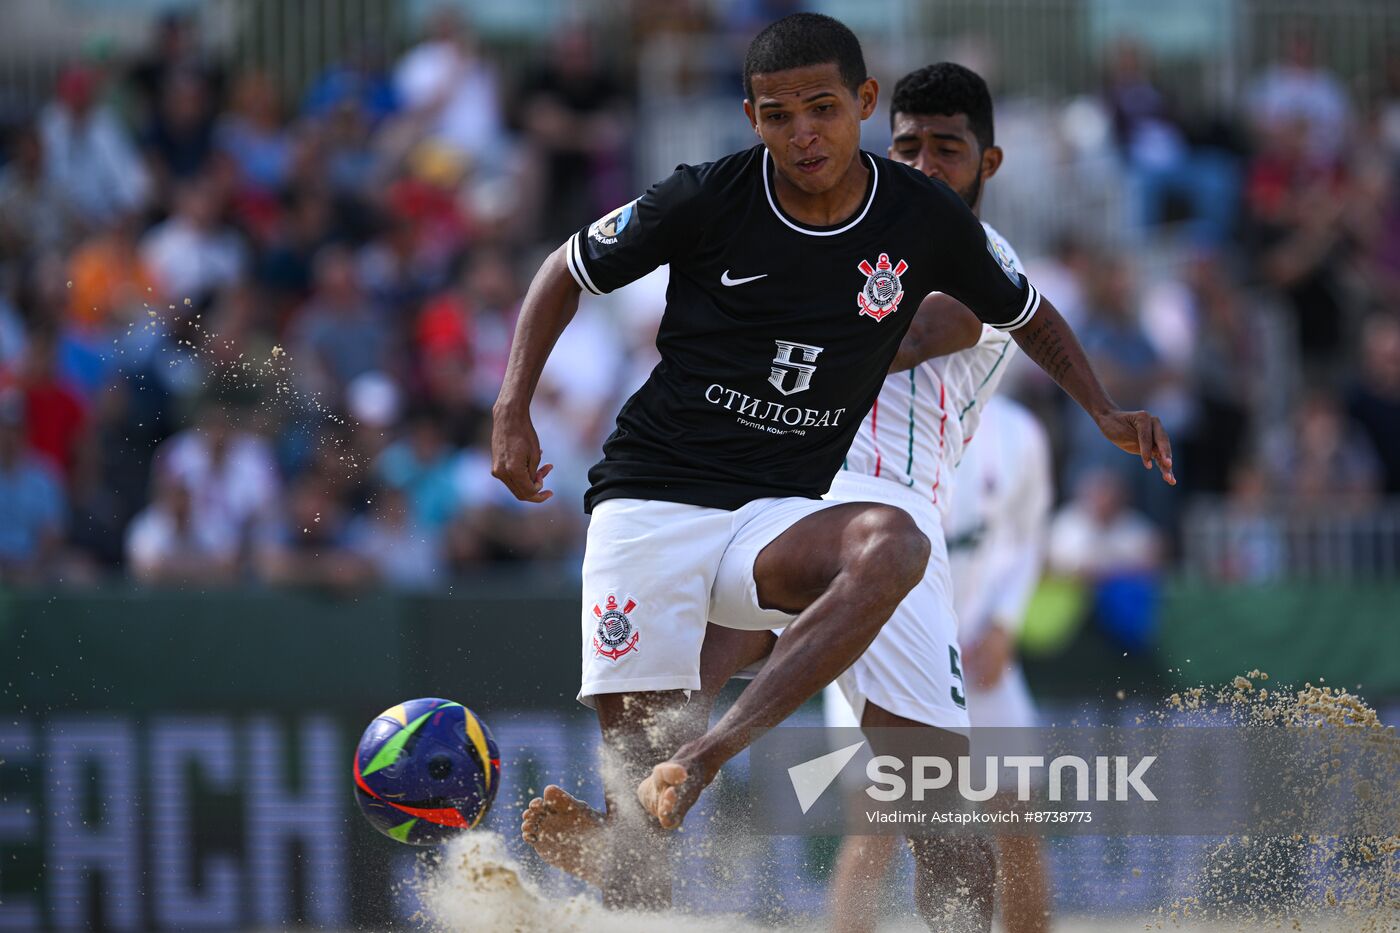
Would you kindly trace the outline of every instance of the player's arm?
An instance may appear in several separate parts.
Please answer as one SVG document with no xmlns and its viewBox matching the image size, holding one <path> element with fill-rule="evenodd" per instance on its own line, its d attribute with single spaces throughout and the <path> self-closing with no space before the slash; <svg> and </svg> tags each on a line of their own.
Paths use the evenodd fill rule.
<svg viewBox="0 0 1400 933">
<path fill-rule="evenodd" d="M 667 179 L 651 187 L 642 197 L 616 210 L 576 233 L 546 260 L 532 282 L 521 309 L 500 394 L 493 409 L 492 471 L 520 501 L 543 502 L 553 494 L 542 487 L 551 465 L 540 466 L 542 452 L 528 410 L 548 355 L 576 310 L 580 294 L 585 290 L 596 295 L 606 294 L 646 275 L 692 244 L 702 223 L 698 196 L 704 167 L 681 166 Z"/>
<path fill-rule="evenodd" d="M 509 355 L 504 381 L 493 410 L 492 441 L 492 474 L 504 483 L 517 498 L 523 501 L 543 502 L 554 494 L 543 488 L 543 481 L 553 467 L 549 463 L 541 467 L 542 451 L 530 415 L 530 404 L 549 354 L 577 309 L 581 288 L 567 268 L 567 254 L 570 244 L 566 243 L 549 256 L 536 274 L 523 301 Z"/>
<path fill-rule="evenodd" d="M 976 345 L 982 337 L 983 324 L 968 308 L 946 294 L 935 293 L 926 297 L 920 305 L 900 346 L 890 370 L 896 372 L 910 369 L 929 359 L 961 351 Z"/>
<path fill-rule="evenodd" d="M 1051 303 L 1042 297 L 1038 312 L 1012 335 L 1022 351 L 1059 384 L 1094 420 L 1106 438 L 1125 451 L 1139 456 L 1148 470 L 1156 463 L 1166 482 L 1175 486 L 1170 441 L 1158 418 L 1145 411 L 1123 411 L 1111 400 L 1095 373 L 1074 333 Z"/>
<path fill-rule="evenodd" d="M 1013 266 L 1008 257 L 997 257 L 982 227 L 963 202 L 942 185 L 929 187 L 939 201 L 939 209 L 929 214 L 938 224 L 930 238 L 947 283 L 942 289 L 971 309 L 984 323 L 1011 333 L 1023 352 L 1057 382 L 1089 414 L 1109 440 L 1127 452 L 1140 456 L 1146 469 L 1157 463 L 1166 482 L 1175 485 L 1169 439 L 1159 420 L 1146 411 L 1124 412 L 1109 398 L 1075 336 L 1056 309 Z"/>
</svg>

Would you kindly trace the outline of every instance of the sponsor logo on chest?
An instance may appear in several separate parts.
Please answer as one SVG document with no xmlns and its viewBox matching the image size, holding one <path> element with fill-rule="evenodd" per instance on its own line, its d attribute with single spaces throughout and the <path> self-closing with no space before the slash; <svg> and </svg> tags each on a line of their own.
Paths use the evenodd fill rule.
<svg viewBox="0 0 1400 933">
<path fill-rule="evenodd" d="M 739 424 L 773 434 L 789 434 L 806 435 L 806 428 L 839 426 L 846 409 L 813 409 L 787 405 L 754 397 L 714 382 L 706 389 L 705 398 L 707 402 L 737 413 Z M 786 397 L 809 389 L 817 369 L 816 361 L 825 348 L 796 342 L 775 339 L 776 353 L 771 361 L 768 382 Z"/>
</svg>

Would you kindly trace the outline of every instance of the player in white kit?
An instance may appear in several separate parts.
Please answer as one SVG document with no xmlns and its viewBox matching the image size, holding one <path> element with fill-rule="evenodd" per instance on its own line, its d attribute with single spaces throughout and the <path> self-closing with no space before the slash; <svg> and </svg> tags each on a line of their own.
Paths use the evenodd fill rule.
<svg viewBox="0 0 1400 933">
<path fill-rule="evenodd" d="M 955 507 L 954 476 L 968 441 L 978 432 L 983 411 L 1017 348 L 1011 338 L 970 320 L 966 311 L 946 296 L 930 296 L 926 304 L 941 303 L 940 308 L 921 308 L 920 318 L 938 327 L 914 332 L 908 358 L 924 361 L 905 371 L 891 373 L 856 437 L 828 496 L 842 501 L 883 501 L 907 510 L 933 545 L 923 580 L 896 611 L 866 652 L 825 691 L 829 725 L 894 725 L 868 716 L 866 704 L 911 721 L 963 733 L 969 727 L 969 687 L 960 654 L 955 589 L 944 531 Z M 892 136 L 891 157 L 947 182 L 977 212 L 983 184 L 1000 168 L 1002 151 L 993 145 L 991 97 L 981 77 L 961 66 L 943 62 L 910 73 L 897 84 L 891 104 Z M 832 885 L 833 930 L 874 930 L 881 884 L 893 853 L 895 836 L 864 836 L 844 839 Z M 965 885 L 989 916 L 995 873 L 989 850 L 977 883 Z M 989 245 L 1008 268 L 1021 271 L 1014 249 L 985 222 Z"/>
<path fill-rule="evenodd" d="M 994 396 L 985 402 L 975 441 L 968 444 L 958 468 L 956 489 L 945 527 L 966 680 L 969 719 L 974 729 L 973 746 L 977 751 L 979 729 L 1028 729 L 1037 725 L 1037 713 L 1014 649 L 1028 606 L 1041 577 L 1053 496 L 1050 445 L 1045 430 L 1028 410 L 1005 396 Z M 1048 928 L 1049 900 L 1040 840 L 1034 835 L 998 836 L 999 887 L 1003 924 L 1008 933 L 1040 933 Z M 997 753 L 1037 754 L 1042 750 L 999 731 Z M 1006 740 L 1019 747 L 1006 749 Z"/>
<path fill-rule="evenodd" d="M 986 401 L 975 444 L 969 444 L 958 467 L 958 483 L 945 531 L 954 587 L 954 604 L 965 663 L 969 716 L 973 727 L 1026 728 L 1036 726 L 1036 711 L 1014 651 L 1027 607 L 1041 577 L 1053 493 L 1048 436 L 1036 418 L 1021 405 L 1003 396 L 994 396 Z"/>
</svg>

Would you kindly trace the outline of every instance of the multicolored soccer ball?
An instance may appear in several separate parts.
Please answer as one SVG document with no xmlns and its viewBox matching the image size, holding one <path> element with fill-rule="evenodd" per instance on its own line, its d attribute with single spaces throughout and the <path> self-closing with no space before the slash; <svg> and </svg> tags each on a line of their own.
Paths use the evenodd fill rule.
<svg viewBox="0 0 1400 933">
<path fill-rule="evenodd" d="M 500 784 L 500 754 L 489 729 L 471 710 L 458 703 L 436 698 L 421 698 L 404 702 L 380 714 L 367 728 L 358 745 L 354 765 L 355 797 L 364 815 L 377 830 L 400 842 L 416 845 L 435 845 L 477 825 L 488 811 Z"/>
</svg>

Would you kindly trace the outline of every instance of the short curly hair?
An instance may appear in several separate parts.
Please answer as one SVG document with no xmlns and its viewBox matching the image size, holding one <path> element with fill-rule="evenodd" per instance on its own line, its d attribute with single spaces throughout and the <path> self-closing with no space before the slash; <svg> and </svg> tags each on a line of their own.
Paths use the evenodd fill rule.
<svg viewBox="0 0 1400 933">
<path fill-rule="evenodd" d="M 891 127 L 897 113 L 948 115 L 965 114 L 970 128 L 983 151 L 994 144 L 993 104 L 989 90 L 985 82 L 978 74 L 964 66 L 950 62 L 940 62 L 923 67 L 902 77 L 895 86 L 890 109 Z"/>
<path fill-rule="evenodd" d="M 743 79 L 745 98 L 753 102 L 752 76 L 814 65 L 833 63 L 837 65 L 843 82 L 855 93 L 868 77 L 860 42 L 851 30 L 838 20 L 822 14 L 803 12 L 788 15 L 767 26 L 749 44 L 744 63 Z"/>
</svg>

